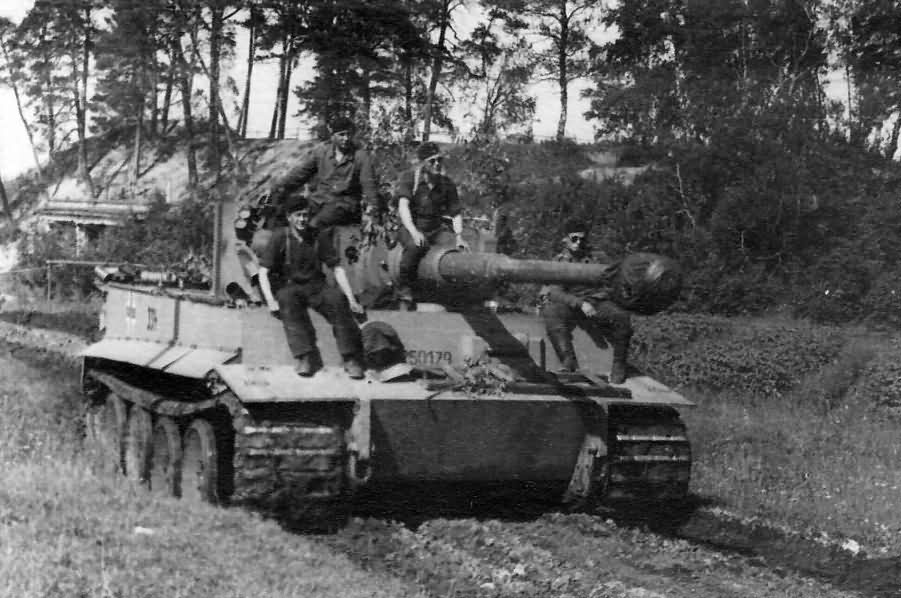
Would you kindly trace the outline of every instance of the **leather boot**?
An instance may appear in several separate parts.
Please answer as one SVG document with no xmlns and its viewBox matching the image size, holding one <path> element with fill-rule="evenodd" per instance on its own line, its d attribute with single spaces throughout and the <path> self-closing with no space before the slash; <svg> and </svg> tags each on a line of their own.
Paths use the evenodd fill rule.
<svg viewBox="0 0 901 598">
<path fill-rule="evenodd" d="M 578 363 L 573 346 L 571 335 L 566 330 L 556 329 L 547 329 L 547 336 L 557 356 L 561 363 L 561 370 L 569 372 L 575 372 L 578 368 Z"/>
<path fill-rule="evenodd" d="M 295 358 L 295 371 L 299 376 L 306 377 L 312 376 L 316 370 L 316 366 L 313 352 L 311 352 Z"/>
<path fill-rule="evenodd" d="M 355 356 L 349 356 L 344 358 L 343 368 L 351 379 L 362 379 L 364 376 L 364 371 L 359 359 Z"/>
<path fill-rule="evenodd" d="M 613 359 L 611 369 L 608 380 L 612 384 L 623 384 L 627 376 L 627 356 L 629 344 L 629 338 L 623 342 L 622 340 L 611 343 L 613 351 Z"/>
<path fill-rule="evenodd" d="M 413 307 L 413 300 L 411 288 L 404 285 L 397 290 L 398 306 L 399 311 L 412 311 Z"/>
</svg>

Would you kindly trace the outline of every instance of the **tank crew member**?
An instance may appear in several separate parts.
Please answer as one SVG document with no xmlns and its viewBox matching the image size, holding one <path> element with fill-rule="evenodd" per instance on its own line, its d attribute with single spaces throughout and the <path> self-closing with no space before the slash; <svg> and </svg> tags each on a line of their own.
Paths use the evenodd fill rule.
<svg viewBox="0 0 901 598">
<path fill-rule="evenodd" d="M 315 333 L 307 308 L 312 307 L 331 324 L 338 349 L 344 360 L 344 368 L 350 377 L 358 379 L 364 377 L 361 362 L 362 345 L 360 331 L 352 313 L 363 313 L 364 309 L 355 299 L 344 269 L 340 264 L 337 252 L 331 243 L 312 241 L 307 233 L 310 212 L 303 196 L 292 196 L 285 204 L 289 225 L 274 232 L 260 259 L 259 278 L 261 290 L 272 314 L 282 320 L 289 347 L 296 360 L 296 372 L 302 376 L 311 376 L 320 365 Z M 333 269 L 338 288 L 327 285 L 322 264 Z"/>
<path fill-rule="evenodd" d="M 375 181 L 371 157 L 367 151 L 356 146 L 353 140 L 355 125 L 352 119 L 338 115 L 329 122 L 331 139 L 317 146 L 296 166 L 272 185 L 270 195 L 276 205 L 290 197 L 302 193 L 304 184 L 310 183 L 309 204 L 311 218 L 307 225 L 310 230 L 322 230 L 337 225 L 359 223 L 363 212 L 369 207 L 376 205 L 378 190 Z"/>
<path fill-rule="evenodd" d="M 428 251 L 430 246 L 455 244 L 460 248 L 468 248 L 462 236 L 462 207 L 455 184 L 445 173 L 443 156 L 436 143 L 426 142 L 417 147 L 417 166 L 403 172 L 398 181 L 396 189 L 398 216 L 401 223 L 399 238 L 403 251 L 399 265 L 398 282 L 398 297 L 402 308 L 408 308 L 412 303 L 411 283 L 415 280 L 418 264 Z M 453 236 L 443 223 L 443 217 L 450 217 Z"/>
<path fill-rule="evenodd" d="M 591 334 L 601 334 L 613 348 L 613 362 L 609 378 L 611 383 L 622 384 L 626 377 L 626 359 L 632 332 L 630 313 L 611 300 L 611 285 L 617 269 L 614 265 L 609 271 L 609 279 L 601 282 L 599 286 L 573 285 L 564 288 L 559 285 L 546 285 L 539 292 L 542 316 L 545 323 L 547 335 L 565 371 L 578 370 L 578 362 L 573 346 L 573 329 L 578 325 Z M 589 227 L 586 223 L 573 220 L 568 222 L 565 228 L 564 250 L 554 258 L 558 261 L 582 263 L 609 263 L 605 256 L 592 254 L 588 244 Z"/>
</svg>

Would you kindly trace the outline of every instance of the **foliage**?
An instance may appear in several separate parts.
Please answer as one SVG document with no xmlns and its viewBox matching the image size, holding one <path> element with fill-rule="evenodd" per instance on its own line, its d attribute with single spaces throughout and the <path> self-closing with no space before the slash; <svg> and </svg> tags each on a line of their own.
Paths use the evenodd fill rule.
<svg viewBox="0 0 901 598">
<path fill-rule="evenodd" d="M 654 375 L 672 385 L 717 392 L 738 389 L 749 395 L 767 397 L 783 395 L 798 385 L 808 375 L 818 370 L 837 356 L 846 340 L 839 329 L 809 325 L 799 322 L 758 325 L 741 320 L 708 319 L 702 316 L 664 315 L 640 321 L 632 342 L 632 359 Z"/>
<path fill-rule="evenodd" d="M 398 95 L 397 71 L 393 68 L 396 57 L 423 51 L 424 43 L 411 20 L 410 10 L 401 3 L 389 1 L 368 2 L 353 0 L 339 3 L 318 3 L 311 9 L 306 47 L 316 55 L 318 73 L 312 82 L 298 87 L 296 94 L 303 100 L 302 112 L 316 115 L 327 120 L 337 114 L 354 114 L 358 106 L 368 122 L 372 105 L 378 98 Z"/>
<path fill-rule="evenodd" d="M 125 262 L 143 265 L 151 269 L 168 269 L 180 267 L 193 259 L 204 261 L 212 252 L 212 230 L 213 206 L 208 200 L 188 199 L 177 205 L 169 205 L 161 198 L 157 198 L 143 218 L 132 217 L 121 226 L 108 228 L 94 241 L 86 244 L 79 255 L 75 255 L 75 230 L 62 228 L 46 231 L 36 227 L 30 230 L 18 241 L 22 267 L 43 267 L 47 260 L 91 260 L 114 263 Z M 94 273 L 83 266 L 62 264 L 53 267 L 53 291 L 56 298 L 84 298 L 94 293 Z M 39 287 L 46 286 L 46 277 L 40 269 L 36 276 L 30 277 L 30 284 Z"/>
<path fill-rule="evenodd" d="M 461 50 L 464 54 L 465 68 L 457 70 L 465 76 L 469 75 L 473 81 L 466 86 L 465 95 L 471 107 L 463 118 L 478 118 L 475 130 L 477 135 L 492 137 L 508 129 L 520 128 L 526 123 L 530 123 L 535 114 L 536 100 L 526 92 L 534 69 L 529 43 L 522 37 L 514 36 L 512 41 L 502 41 L 501 34 L 493 25 L 497 16 L 492 14 L 489 21 L 476 27 L 469 39 L 461 43 Z M 510 34 L 510 27 L 505 33 Z"/>
<path fill-rule="evenodd" d="M 560 108 L 556 136 L 557 142 L 564 141 L 568 110 L 568 93 L 570 84 L 590 72 L 589 50 L 594 44 L 587 33 L 596 23 L 603 5 L 593 0 L 492 0 L 492 4 L 505 13 L 509 23 L 521 28 L 528 27 L 530 33 L 540 41 L 533 46 L 533 63 L 537 77 L 554 82 L 559 94 Z"/>
<path fill-rule="evenodd" d="M 901 367 L 897 358 L 901 345 L 901 338 L 896 335 L 889 338 L 863 369 L 850 392 L 850 400 L 861 406 L 864 410 L 876 413 L 880 416 L 886 416 L 897 421 L 901 419 Z"/>
</svg>

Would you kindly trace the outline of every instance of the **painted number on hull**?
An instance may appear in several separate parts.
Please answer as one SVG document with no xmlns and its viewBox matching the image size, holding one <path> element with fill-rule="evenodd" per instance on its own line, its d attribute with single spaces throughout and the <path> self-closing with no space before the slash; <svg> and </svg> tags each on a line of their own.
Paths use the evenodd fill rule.
<svg viewBox="0 0 901 598">
<path fill-rule="evenodd" d="M 423 350 L 408 350 L 406 353 L 406 360 L 408 364 L 415 365 L 431 366 L 444 365 L 450 365 L 452 362 L 452 353 L 449 351 Z"/>
</svg>

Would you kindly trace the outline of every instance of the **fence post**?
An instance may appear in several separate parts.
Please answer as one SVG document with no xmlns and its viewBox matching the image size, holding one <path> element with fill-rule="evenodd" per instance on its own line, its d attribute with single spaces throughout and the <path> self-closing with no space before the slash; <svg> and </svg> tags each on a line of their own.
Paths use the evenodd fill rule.
<svg viewBox="0 0 901 598">
<path fill-rule="evenodd" d="M 46 264 L 46 274 L 47 278 L 46 285 L 46 298 L 48 302 L 51 300 L 52 275 L 52 264 L 48 261 Z"/>
</svg>

